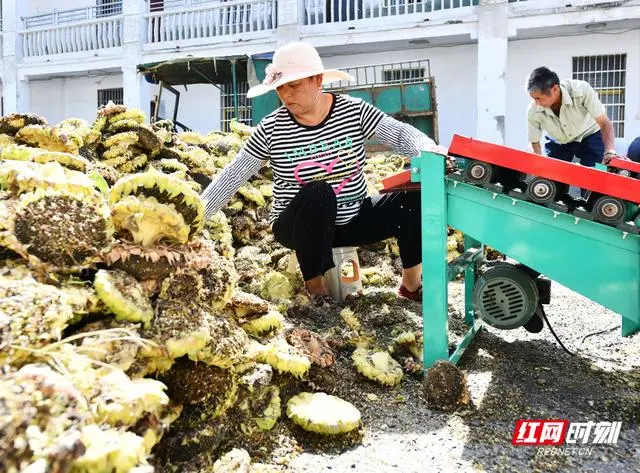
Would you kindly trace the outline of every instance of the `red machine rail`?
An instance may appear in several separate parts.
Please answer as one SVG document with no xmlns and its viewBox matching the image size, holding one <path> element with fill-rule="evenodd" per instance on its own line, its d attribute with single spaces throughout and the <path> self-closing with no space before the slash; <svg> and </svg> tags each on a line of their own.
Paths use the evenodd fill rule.
<svg viewBox="0 0 640 473">
<path fill-rule="evenodd" d="M 640 180 L 579 165 L 527 152 L 517 150 L 504 146 L 489 143 L 455 134 L 448 151 L 450 155 L 477 160 L 539 177 L 545 178 L 575 186 L 605 195 L 616 197 L 636 204 L 640 203 Z"/>
<path fill-rule="evenodd" d="M 411 182 L 411 170 L 406 170 L 386 178 L 381 181 L 383 188 L 378 192 L 383 193 L 395 191 L 410 190 L 420 190 L 420 182 Z"/>
<path fill-rule="evenodd" d="M 634 172 L 640 173 L 640 164 L 629 160 L 625 160 L 617 158 L 612 158 L 608 165 L 610 167 L 618 169 L 622 169 Z"/>
</svg>

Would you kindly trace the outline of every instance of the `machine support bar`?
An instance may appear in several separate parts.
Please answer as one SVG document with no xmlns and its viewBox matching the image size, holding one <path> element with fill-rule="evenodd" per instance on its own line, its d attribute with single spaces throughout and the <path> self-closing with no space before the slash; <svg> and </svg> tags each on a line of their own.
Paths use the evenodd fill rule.
<svg viewBox="0 0 640 473">
<path fill-rule="evenodd" d="M 475 273 L 476 268 L 475 263 L 484 257 L 484 246 L 478 241 L 466 235 L 464 236 L 465 254 L 471 248 L 475 249 L 477 252 L 472 260 L 473 264 L 468 265 L 465 271 L 464 281 L 465 287 L 465 322 L 468 327 L 473 327 L 475 317 L 473 305 L 473 291 L 476 280 Z"/>
<path fill-rule="evenodd" d="M 420 157 L 412 159 L 412 181 L 421 181 L 421 207 L 423 298 L 423 352 L 425 368 L 442 359 L 449 359 L 448 341 L 448 275 L 447 252 L 447 215 L 446 192 L 444 175 L 445 169 L 444 157 L 437 154 L 423 152 Z"/>
<path fill-rule="evenodd" d="M 483 255 L 481 248 L 470 247 L 470 248 L 465 245 L 466 251 L 461 255 L 449 263 L 448 268 L 448 280 L 451 281 L 455 280 L 459 275 L 465 273 L 471 267 L 472 271 L 477 260 L 481 259 Z"/>
<path fill-rule="evenodd" d="M 464 337 L 457 346 L 455 350 L 448 359 L 452 363 L 457 364 L 464 353 L 477 333 L 482 327 L 482 323 L 478 320 L 476 323 L 471 325 L 469 329 L 466 333 Z"/>
</svg>

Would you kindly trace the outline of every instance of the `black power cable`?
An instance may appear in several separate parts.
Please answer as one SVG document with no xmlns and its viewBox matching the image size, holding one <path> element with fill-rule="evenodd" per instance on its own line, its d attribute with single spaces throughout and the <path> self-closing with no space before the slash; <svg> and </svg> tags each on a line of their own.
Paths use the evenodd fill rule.
<svg viewBox="0 0 640 473">
<path fill-rule="evenodd" d="M 542 305 L 539 305 L 540 314 L 543 319 L 551 332 L 553 336 L 563 350 L 568 354 L 572 356 L 576 356 L 576 354 L 567 349 L 553 329 L 545 313 Z M 610 328 L 594 332 L 588 334 L 583 337 L 582 342 L 583 342 L 589 337 L 600 334 L 609 332 L 616 329 L 621 326 L 618 324 Z M 620 361 L 614 358 L 598 356 L 591 355 L 595 358 L 600 360 L 614 362 Z"/>
<path fill-rule="evenodd" d="M 597 335 L 607 333 L 617 329 L 621 327 L 620 323 L 615 325 L 607 329 L 600 330 L 595 332 L 592 332 L 582 337 L 582 343 L 584 343 L 585 342 L 587 338 Z"/>
<path fill-rule="evenodd" d="M 566 348 L 566 347 L 562 342 L 550 324 L 543 307 L 541 303 L 538 307 L 539 312 L 552 334 L 555 339 L 563 350 L 568 354 L 572 356 L 576 355 Z"/>
</svg>

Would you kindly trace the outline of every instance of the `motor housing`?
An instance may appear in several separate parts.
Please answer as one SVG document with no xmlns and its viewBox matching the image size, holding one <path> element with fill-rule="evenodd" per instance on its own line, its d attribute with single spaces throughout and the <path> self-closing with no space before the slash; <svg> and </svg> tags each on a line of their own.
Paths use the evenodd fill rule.
<svg viewBox="0 0 640 473">
<path fill-rule="evenodd" d="M 518 328 L 525 325 L 534 315 L 539 305 L 549 303 L 550 281 L 541 277 L 538 273 L 524 266 L 501 262 L 487 269 L 477 280 L 475 284 L 472 299 L 475 312 L 484 322 L 496 328 L 508 330 Z"/>
</svg>

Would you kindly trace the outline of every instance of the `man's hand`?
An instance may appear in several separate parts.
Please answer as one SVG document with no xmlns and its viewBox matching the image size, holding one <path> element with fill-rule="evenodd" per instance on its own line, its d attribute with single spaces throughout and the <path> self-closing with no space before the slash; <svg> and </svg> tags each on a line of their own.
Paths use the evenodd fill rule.
<svg viewBox="0 0 640 473">
<path fill-rule="evenodd" d="M 603 156 L 602 163 L 602 164 L 607 165 L 608 165 L 612 158 L 623 159 L 623 160 L 627 159 L 628 160 L 629 159 L 621 156 L 618 156 L 615 150 L 606 150 Z"/>
</svg>

